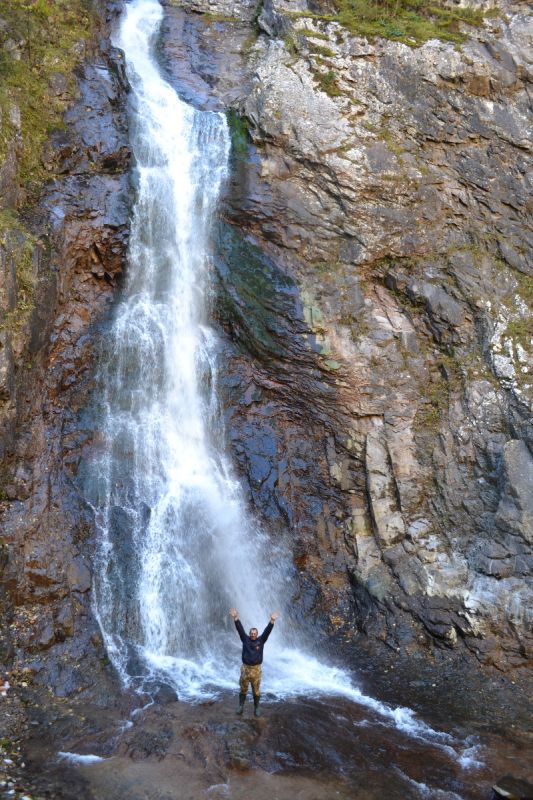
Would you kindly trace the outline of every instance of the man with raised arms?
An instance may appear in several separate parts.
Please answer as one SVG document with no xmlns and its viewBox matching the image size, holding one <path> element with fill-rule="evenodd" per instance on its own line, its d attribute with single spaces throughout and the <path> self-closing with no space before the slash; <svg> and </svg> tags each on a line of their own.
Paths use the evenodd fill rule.
<svg viewBox="0 0 533 800">
<path fill-rule="evenodd" d="M 232 608 L 229 613 L 233 620 L 242 643 L 242 664 L 240 676 L 240 683 L 239 704 L 236 714 L 242 715 L 248 687 L 251 683 L 254 702 L 254 714 L 257 718 L 262 715 L 259 707 L 260 699 L 261 666 L 263 659 L 263 648 L 273 628 L 274 624 L 279 616 L 278 612 L 271 613 L 270 620 L 260 637 L 257 628 L 251 628 L 247 636 L 245 632 L 236 609 Z"/>
</svg>

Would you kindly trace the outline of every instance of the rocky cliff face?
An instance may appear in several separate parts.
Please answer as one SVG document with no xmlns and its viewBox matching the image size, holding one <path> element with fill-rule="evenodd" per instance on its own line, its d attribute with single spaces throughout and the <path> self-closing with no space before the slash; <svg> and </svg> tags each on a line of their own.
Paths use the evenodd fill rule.
<svg viewBox="0 0 533 800">
<path fill-rule="evenodd" d="M 417 49 L 387 39 L 368 42 L 318 14 L 321 5 L 297 1 L 183 2 L 168 4 L 161 45 L 166 70 L 188 100 L 205 108 L 232 109 L 233 161 L 218 238 L 216 315 L 225 334 L 223 391 L 229 444 L 249 488 L 250 503 L 273 535 L 288 537 L 301 581 L 295 607 L 349 640 L 359 636 L 411 654 L 422 647 L 468 648 L 484 663 L 506 667 L 523 665 L 529 656 L 532 516 L 530 398 L 531 229 L 526 216 L 531 197 L 528 110 L 532 76 L 527 18 L 516 5 L 477 28 L 460 48 L 433 39 Z M 55 131 L 43 150 L 43 165 L 52 177 L 38 206 L 25 206 L 18 179 L 17 111 L 11 108 L 13 131 L 0 174 L 1 202 L 10 223 L 0 246 L 1 302 L 9 317 L 1 332 L 3 588 L 3 659 L 29 666 L 63 695 L 90 685 L 102 671 L 103 654 L 90 607 L 93 518 L 79 491 L 76 474 L 94 422 L 86 420 L 95 368 L 93 347 L 123 265 L 130 198 L 124 98 L 119 56 L 111 49 L 103 10 L 93 23 L 101 35 L 86 47 L 63 126 Z"/>
<path fill-rule="evenodd" d="M 100 644 L 96 625 L 90 611 L 92 519 L 72 481 L 86 437 L 78 411 L 85 407 L 94 372 L 93 351 L 95 328 L 108 306 L 122 268 L 128 229 L 129 198 L 127 137 L 124 110 L 126 87 L 122 81 L 120 59 L 111 48 L 104 9 L 94 4 L 90 14 L 78 21 L 82 27 L 68 54 L 70 68 L 75 68 L 76 83 L 69 85 L 70 76 L 57 72 L 47 73 L 46 60 L 41 61 L 40 83 L 30 101 L 44 115 L 47 102 L 59 91 L 64 115 L 39 153 L 34 173 L 48 180 L 37 204 L 28 194 L 22 168 L 32 146 L 30 120 L 21 117 L 14 94 L 5 100 L 16 126 L 2 166 L 1 207 L 3 238 L 0 244 L 2 326 L 0 351 L 2 447 L 2 617 L 1 658 L 6 664 L 30 668 L 62 695 L 93 682 L 90 669 L 81 673 L 77 661 L 90 654 L 93 673 L 99 670 Z M 52 64 L 57 63 L 60 45 L 51 31 L 45 51 Z M 13 43 L 23 54 L 28 43 L 22 38 Z"/>
<path fill-rule="evenodd" d="M 531 199 L 528 114 L 531 81 L 530 30 L 519 5 L 475 30 L 460 48 L 434 40 L 417 49 L 386 40 L 367 41 L 349 34 L 338 22 L 317 18 L 317 5 L 287 1 L 256 4 L 196 3 L 194 9 L 212 16 L 188 16 L 189 3 L 176 3 L 169 9 L 165 41 L 169 71 L 199 103 L 233 107 L 242 117 L 230 116 L 235 142 L 233 181 L 227 196 L 226 217 L 232 228 L 221 228 L 219 316 L 228 334 L 226 397 L 230 437 L 237 460 L 249 481 L 251 501 L 271 526 L 289 530 L 302 582 L 302 608 L 318 608 L 346 633 L 361 629 L 397 648 L 413 649 L 428 636 L 451 649 L 462 642 L 484 662 L 518 666 L 528 658 L 532 520 L 531 462 L 531 231 L 527 217 Z M 186 48 L 176 59 L 176 41 L 185 42 Z M 260 34 L 251 34 L 251 19 L 256 18 Z"/>
</svg>

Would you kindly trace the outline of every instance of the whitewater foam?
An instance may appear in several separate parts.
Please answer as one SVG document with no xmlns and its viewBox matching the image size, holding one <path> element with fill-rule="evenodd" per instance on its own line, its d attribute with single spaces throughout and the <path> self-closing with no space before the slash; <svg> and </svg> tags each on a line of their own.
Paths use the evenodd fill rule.
<svg viewBox="0 0 533 800">
<path fill-rule="evenodd" d="M 105 759 L 99 756 L 92 754 L 79 754 L 66 751 L 58 751 L 58 759 L 74 764 L 91 764 L 104 761 Z"/>
</svg>

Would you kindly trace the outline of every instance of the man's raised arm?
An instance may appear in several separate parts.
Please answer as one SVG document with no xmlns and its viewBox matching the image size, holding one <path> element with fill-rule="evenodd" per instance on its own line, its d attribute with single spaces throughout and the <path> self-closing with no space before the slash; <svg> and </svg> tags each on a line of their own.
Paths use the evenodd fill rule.
<svg viewBox="0 0 533 800">
<path fill-rule="evenodd" d="M 230 615 L 234 621 L 237 631 L 242 642 L 244 642 L 245 638 L 245 633 L 241 622 L 240 621 L 238 612 L 235 608 L 231 608 L 229 612 L 229 616 Z"/>
<path fill-rule="evenodd" d="M 273 612 L 270 617 L 270 620 L 260 637 L 264 644 L 267 640 L 271 632 L 276 621 L 279 617 L 279 612 Z"/>
</svg>

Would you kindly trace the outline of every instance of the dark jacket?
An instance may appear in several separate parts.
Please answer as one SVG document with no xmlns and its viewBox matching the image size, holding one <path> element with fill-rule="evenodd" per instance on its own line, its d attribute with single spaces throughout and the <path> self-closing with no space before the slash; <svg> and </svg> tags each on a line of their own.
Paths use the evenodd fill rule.
<svg viewBox="0 0 533 800">
<path fill-rule="evenodd" d="M 262 663 L 263 659 L 263 648 L 273 628 L 273 623 L 269 622 L 262 634 L 253 640 L 246 634 L 239 619 L 235 619 L 235 625 L 243 645 L 242 652 L 242 663 L 248 665 L 257 665 Z"/>
</svg>

